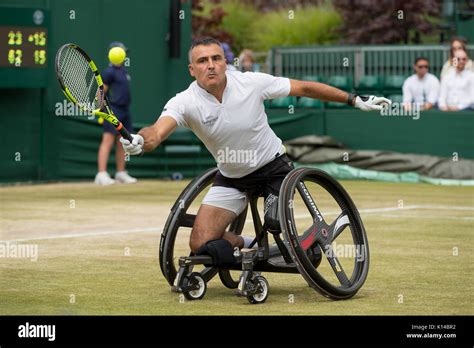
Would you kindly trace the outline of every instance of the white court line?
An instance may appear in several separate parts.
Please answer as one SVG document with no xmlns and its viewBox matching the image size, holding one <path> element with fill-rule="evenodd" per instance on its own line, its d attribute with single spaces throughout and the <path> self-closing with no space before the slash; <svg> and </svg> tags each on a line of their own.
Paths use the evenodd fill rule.
<svg viewBox="0 0 474 348">
<path fill-rule="evenodd" d="M 449 216 L 429 215 L 409 215 L 389 214 L 382 214 L 378 216 L 390 218 L 405 218 L 426 219 L 434 219 L 432 220 L 440 219 L 461 220 L 474 221 L 474 217 L 466 217 L 460 216 L 462 217 L 453 216 Z"/>
<path fill-rule="evenodd" d="M 96 236 L 109 235 L 122 234 L 133 233 L 152 232 L 157 231 L 161 232 L 162 228 L 143 228 L 139 229 L 120 230 L 106 231 L 100 231 L 84 233 L 62 234 L 46 236 L 20 239 L 9 240 L 5 241 L 0 241 L 0 243 L 17 242 L 21 242 L 37 240 L 44 240 L 59 239 L 74 238 Z"/>
<path fill-rule="evenodd" d="M 156 231 L 161 232 L 162 228 L 138 228 L 138 229 L 103 231 L 81 233 L 79 232 L 71 234 L 62 234 L 46 236 L 0 241 L 0 243 L 15 242 L 21 242 L 37 240 L 65 239 L 70 238 L 74 238 L 109 235 L 133 233 L 154 232 Z M 402 208 L 396 207 L 371 208 L 363 209 L 359 209 L 359 213 L 376 213 L 390 211 L 399 211 L 421 209 L 459 210 L 466 211 L 474 211 L 474 207 L 460 206 L 434 205 L 409 205 Z M 443 218 L 463 220 L 474 220 L 474 217 L 453 217 L 445 216 L 447 217 L 433 216 L 420 216 L 420 218 Z M 415 216 L 411 215 L 382 214 L 383 217 L 407 217 L 416 218 Z M 325 212 L 324 215 L 339 215 L 341 211 L 333 211 L 331 212 Z M 299 214 L 295 216 L 296 219 L 307 218 L 308 214 Z M 252 219 L 246 219 L 246 222 L 252 222 Z"/>
<path fill-rule="evenodd" d="M 402 211 L 406 210 L 427 209 L 452 210 L 474 211 L 474 207 L 460 206 L 433 205 L 409 205 L 402 208 L 396 207 L 372 208 L 363 209 L 359 209 L 359 213 L 363 214 L 364 213 L 376 213 L 390 211 Z M 330 211 L 323 214 L 324 215 L 339 215 L 342 211 Z M 306 214 L 299 214 L 294 216 L 296 219 L 308 217 Z M 390 214 L 384 214 L 388 216 Z M 390 215 L 393 216 L 395 215 Z"/>
</svg>

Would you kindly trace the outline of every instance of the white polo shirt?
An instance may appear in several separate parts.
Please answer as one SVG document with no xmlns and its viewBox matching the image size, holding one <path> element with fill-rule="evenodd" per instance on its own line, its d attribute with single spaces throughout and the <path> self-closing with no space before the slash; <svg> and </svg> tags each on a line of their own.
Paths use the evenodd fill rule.
<svg viewBox="0 0 474 348">
<path fill-rule="evenodd" d="M 460 109 L 464 109 L 474 105 L 474 73 L 470 70 L 465 69 L 458 74 L 457 70 L 450 71 L 443 79 L 441 85 L 441 91 L 438 104 L 440 108 L 448 106 L 457 107 Z"/>
<path fill-rule="evenodd" d="M 429 103 L 434 105 L 438 100 L 439 95 L 440 91 L 440 83 L 438 79 L 433 75 L 427 72 L 424 77 L 420 80 L 416 73 L 405 80 L 403 86 L 403 104 L 413 103 L 420 104 Z"/>
<path fill-rule="evenodd" d="M 238 178 L 247 175 L 270 162 L 277 156 L 282 153 L 282 142 L 269 126 L 263 103 L 264 100 L 289 96 L 290 90 L 290 82 L 288 78 L 278 77 L 262 73 L 231 71 L 226 71 L 227 82 L 221 103 L 212 95 L 198 85 L 196 81 L 192 82 L 188 89 L 178 94 L 167 102 L 160 117 L 169 116 L 176 120 L 178 125 L 191 129 L 204 144 L 216 161 L 219 169 L 224 176 L 231 178 Z"/>
</svg>

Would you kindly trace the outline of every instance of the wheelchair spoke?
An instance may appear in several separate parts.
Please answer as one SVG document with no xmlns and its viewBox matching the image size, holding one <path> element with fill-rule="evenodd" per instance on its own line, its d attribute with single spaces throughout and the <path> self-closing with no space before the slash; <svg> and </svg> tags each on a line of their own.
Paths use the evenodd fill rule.
<svg viewBox="0 0 474 348">
<path fill-rule="evenodd" d="M 303 201 L 311 215 L 314 221 L 325 222 L 323 217 L 316 205 L 309 191 L 303 181 L 300 181 L 296 186 L 299 193 L 302 198 Z"/>
<path fill-rule="evenodd" d="M 329 230 L 332 234 L 331 241 L 334 241 L 343 231 L 350 223 L 349 220 L 347 213 L 344 210 L 335 220 L 329 227 Z"/>
<path fill-rule="evenodd" d="M 316 236 L 318 225 L 315 223 L 305 231 L 302 236 L 299 236 L 298 238 L 301 246 L 305 251 L 312 247 L 312 246 L 316 241 Z"/>
<path fill-rule="evenodd" d="M 332 248 L 331 244 L 328 244 L 325 246 L 323 251 L 327 258 L 340 283 L 345 286 L 349 287 L 351 284 L 341 264 L 335 254 Z"/>
<path fill-rule="evenodd" d="M 191 214 L 186 214 L 182 216 L 180 220 L 180 226 L 192 228 L 193 227 L 196 216 L 197 215 Z"/>
<path fill-rule="evenodd" d="M 328 235 L 328 226 L 324 224 L 317 221 L 306 230 L 304 231 L 302 235 L 298 237 L 301 246 L 305 251 L 311 248 L 315 243 L 320 241 L 326 239 Z"/>
</svg>

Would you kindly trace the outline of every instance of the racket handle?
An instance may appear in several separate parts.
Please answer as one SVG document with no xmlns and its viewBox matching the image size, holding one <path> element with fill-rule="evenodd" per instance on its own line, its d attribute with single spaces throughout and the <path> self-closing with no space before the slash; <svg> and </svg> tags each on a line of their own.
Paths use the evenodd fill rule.
<svg viewBox="0 0 474 348">
<path fill-rule="evenodd" d="M 123 138 L 129 140 L 131 144 L 133 140 L 133 138 L 127 129 L 120 123 L 118 127 L 116 128 L 119 133 L 120 133 Z M 142 152 L 138 155 L 141 156 L 144 154 L 144 149 L 142 149 Z"/>
<path fill-rule="evenodd" d="M 130 142 L 130 144 L 133 140 L 133 138 L 126 128 L 120 123 L 118 127 L 117 126 L 117 130 L 123 138 L 129 140 Z"/>
</svg>

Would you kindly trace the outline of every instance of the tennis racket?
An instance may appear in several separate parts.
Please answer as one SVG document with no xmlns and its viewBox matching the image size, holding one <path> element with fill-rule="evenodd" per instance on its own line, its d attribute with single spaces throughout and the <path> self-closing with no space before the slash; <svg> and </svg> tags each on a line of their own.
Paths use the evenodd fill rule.
<svg viewBox="0 0 474 348">
<path fill-rule="evenodd" d="M 117 118 L 109 106 L 108 100 L 105 95 L 103 82 L 100 74 L 95 64 L 85 51 L 78 46 L 72 43 L 64 44 L 58 51 L 55 60 L 55 66 L 57 78 L 62 89 L 68 100 L 83 110 L 96 116 L 101 117 L 113 125 L 122 137 L 132 142 L 133 139 L 129 132 Z"/>
</svg>

